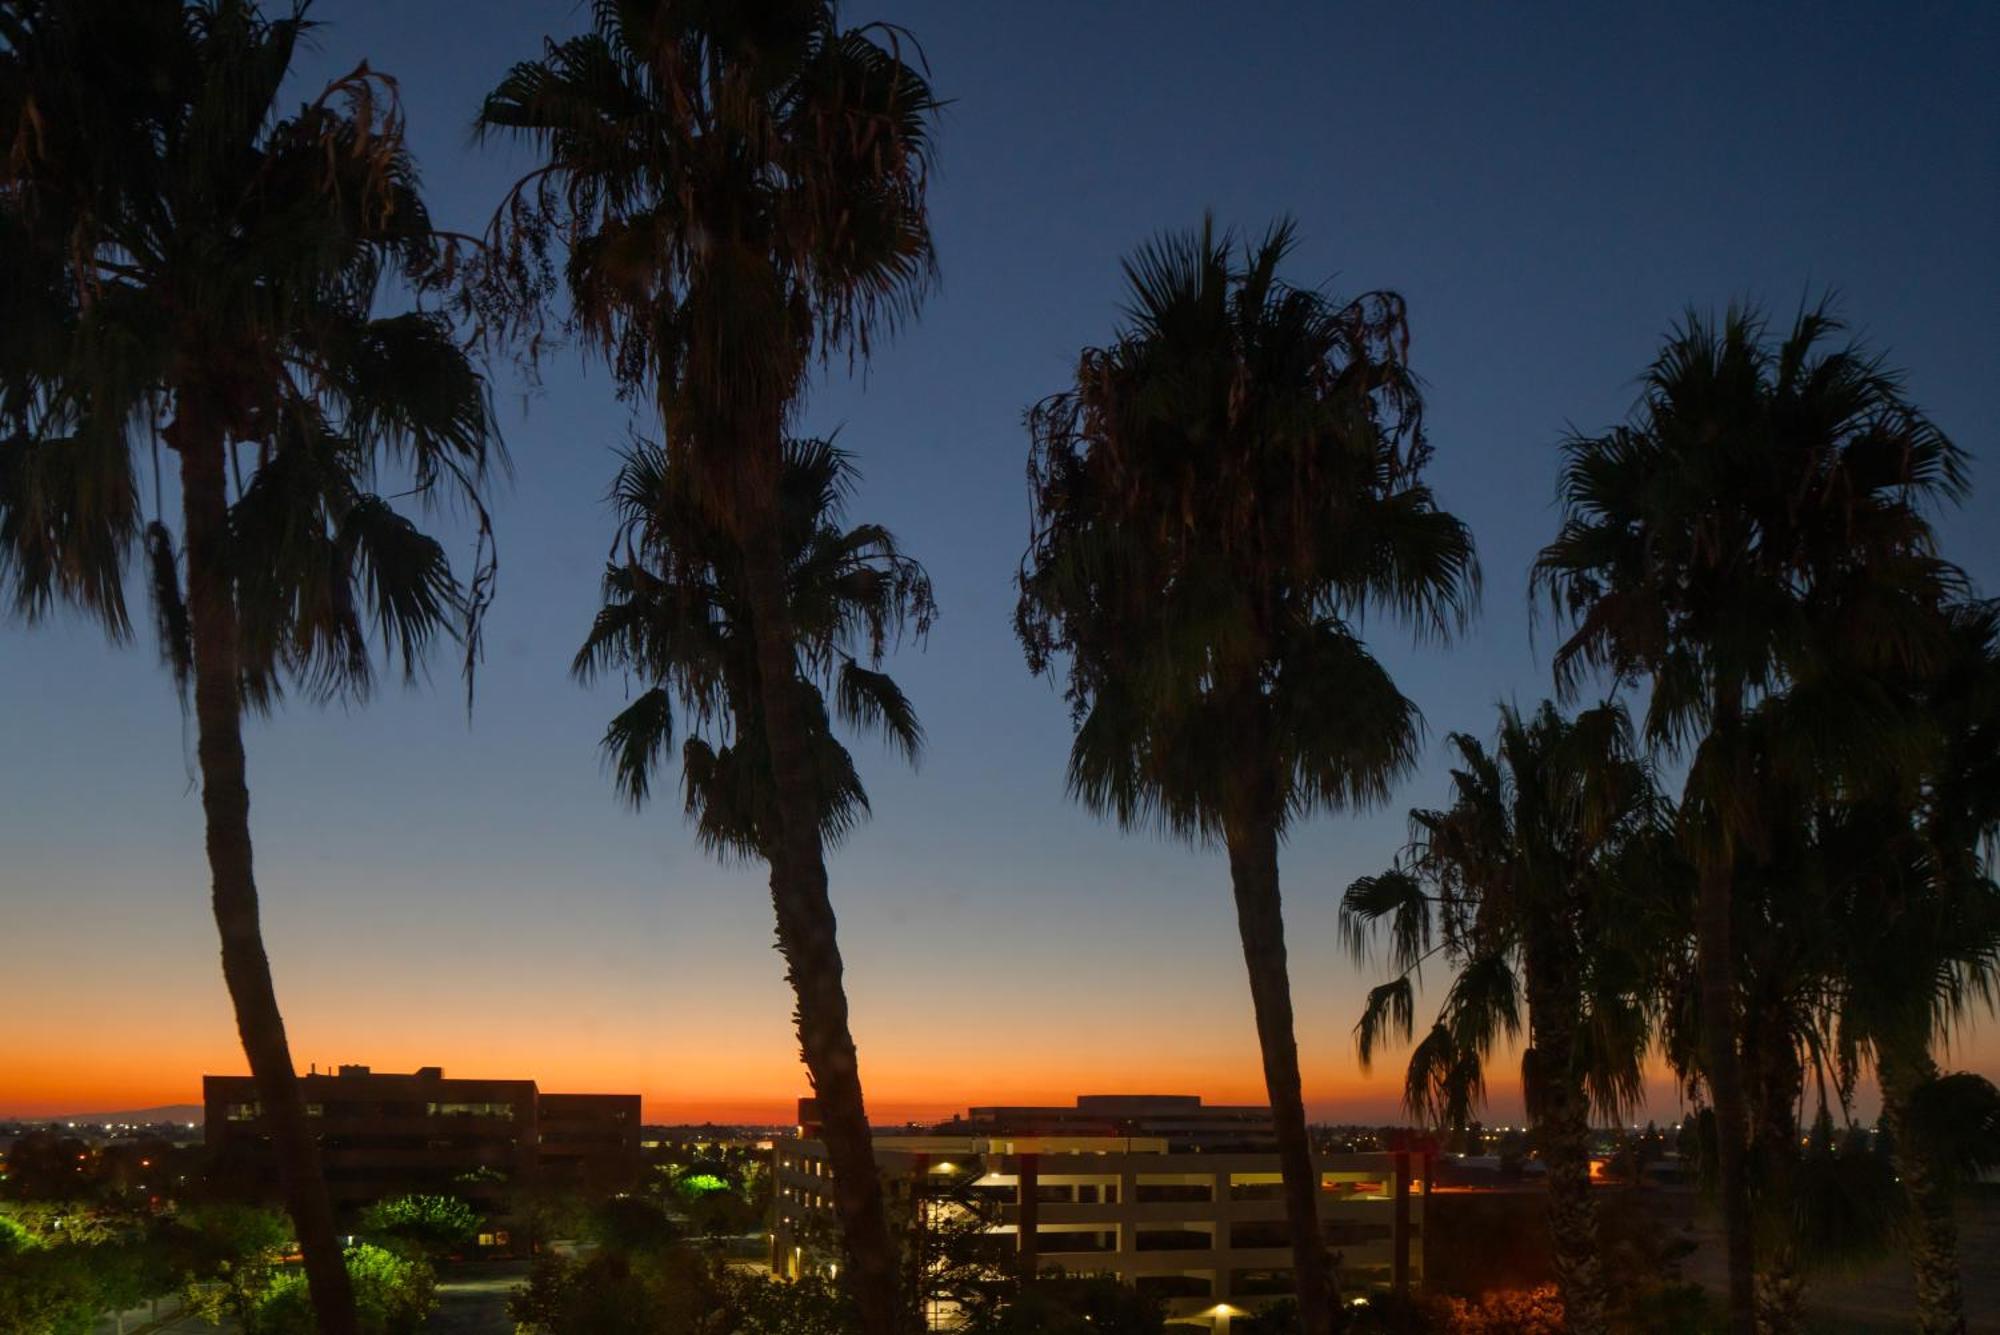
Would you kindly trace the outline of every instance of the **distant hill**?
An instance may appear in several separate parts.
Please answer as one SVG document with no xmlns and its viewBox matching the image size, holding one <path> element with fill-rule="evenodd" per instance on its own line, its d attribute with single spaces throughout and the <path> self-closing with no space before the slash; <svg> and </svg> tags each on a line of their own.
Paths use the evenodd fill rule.
<svg viewBox="0 0 2000 1335">
<path fill-rule="evenodd" d="M 70 1113 L 9 1118 L 17 1121 L 41 1123 L 50 1122 L 71 1122 L 97 1124 L 144 1124 L 160 1122 L 193 1123 L 200 1124 L 204 1119 L 204 1108 L 197 1104 L 174 1104 L 122 1111 Z"/>
</svg>

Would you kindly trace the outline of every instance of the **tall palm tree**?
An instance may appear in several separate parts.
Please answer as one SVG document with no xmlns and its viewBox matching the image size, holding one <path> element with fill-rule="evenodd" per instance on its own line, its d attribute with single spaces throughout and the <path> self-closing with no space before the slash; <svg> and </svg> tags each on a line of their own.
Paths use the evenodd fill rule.
<svg viewBox="0 0 2000 1335">
<path fill-rule="evenodd" d="M 704 845 L 719 855 L 768 859 L 778 816 L 764 720 L 753 608 L 747 592 L 741 544 L 713 516 L 687 463 L 652 444 L 629 450 L 613 491 L 624 558 L 606 568 L 603 607 L 574 663 L 575 674 L 586 682 L 615 671 L 630 673 L 646 687 L 611 721 L 602 743 L 620 791 L 637 806 L 645 802 L 680 721 L 683 803 Z M 834 735 L 833 721 L 878 732 L 914 764 L 924 738 L 913 708 L 891 678 L 878 670 L 886 648 L 908 628 L 921 637 L 936 615 L 929 578 L 879 525 L 842 526 L 842 514 L 855 477 L 850 457 L 822 440 L 789 440 L 779 490 L 787 575 L 787 611 L 799 645 L 790 685 L 809 724 L 821 839 L 832 846 L 867 812 L 867 798 L 850 754 Z"/>
<path fill-rule="evenodd" d="M 1589 1181 L 1590 1111 L 1621 1121 L 1642 1094 L 1642 1062 L 1648 1041 L 1648 974 L 1635 927 L 1659 914 L 1630 892 L 1648 880 L 1628 875 L 1664 815 L 1622 707 L 1607 704 L 1568 721 L 1546 702 L 1530 718 L 1505 705 L 1492 751 L 1471 735 L 1455 734 L 1450 806 L 1411 812 L 1412 842 L 1389 872 L 1356 880 L 1344 896 L 1340 923 L 1358 962 L 1366 961 L 1375 924 L 1387 919 L 1392 980 L 1374 989 L 1356 1033 L 1364 1070 L 1385 1040 L 1412 1036 L 1416 972 L 1426 957 L 1440 949 L 1456 972 L 1438 1018 L 1410 1058 L 1405 1101 L 1417 1114 L 1460 1125 L 1484 1092 L 1483 1070 L 1498 1040 L 1518 1035 L 1522 1000 L 1527 1006 L 1528 1045 L 1522 1057 L 1526 1103 L 1548 1171 L 1548 1219 L 1567 1330 L 1587 1334 L 1608 1331 L 1605 1287 Z"/>
<path fill-rule="evenodd" d="M 1827 1077 L 1838 1064 L 1827 1033 L 1827 1004 L 1847 946 L 1834 909 L 1853 851 L 1842 804 L 1788 779 L 1772 751 L 1782 745 L 1789 700 L 1768 702 L 1745 721 L 1742 742 L 1748 760 L 1737 770 L 1742 802 L 1761 830 L 1756 848 L 1740 848 L 1732 872 L 1737 987 L 1743 1019 L 1739 1043 L 1748 1129 L 1747 1161 L 1757 1262 L 1755 1293 L 1759 1331 L 1779 1335 L 1801 1328 L 1807 1267 L 1827 1260 L 1811 1244 L 1817 1222 L 1803 1215 L 1815 1203 L 1814 1182 L 1801 1174 L 1830 1166 L 1834 1159 L 1802 1155 L 1800 1130 L 1810 1074 L 1826 1108 Z M 1666 1006 L 1666 1013 L 1694 1024 L 1696 1032 L 1677 1036 L 1668 1046 L 1677 1072 L 1692 1093 L 1703 1069 L 1698 979 L 1679 974 L 1680 1003 Z M 1838 1090 L 1843 1108 L 1849 1102 L 1844 1081 Z"/>
<path fill-rule="evenodd" d="M 1950 648 L 1939 670 L 1913 688 L 1933 727 L 1923 780 L 1904 794 L 1872 794 L 1853 805 L 1845 896 L 1835 912 L 1849 950 L 1837 981 L 1840 1049 L 1872 1054 L 1908 1211 L 1907 1239 L 1916 1278 L 1918 1328 L 1929 1335 L 1964 1331 L 1965 1313 L 1952 1202 L 1955 1171 L 1949 1126 L 1971 1124 L 1963 1100 L 1981 1093 L 1968 1079 L 1940 1076 L 1934 1046 L 1982 1006 L 1991 1012 L 2000 996 L 2000 895 L 1990 856 L 2000 824 L 2000 604 L 1973 601 L 1950 609 Z"/>
<path fill-rule="evenodd" d="M 0 294 L 0 579 L 16 612 L 32 622 L 62 603 L 82 609 L 121 641 L 131 633 L 124 578 L 142 549 L 164 656 L 184 690 L 191 679 L 208 853 L 224 972 L 308 1272 L 321 1332 L 353 1331 L 352 1301 L 260 931 L 241 716 L 273 705 L 288 682 L 315 697 L 363 696 L 374 680 L 373 649 L 413 676 L 431 642 L 476 617 L 480 599 L 463 593 L 441 548 L 384 498 L 381 480 L 426 500 L 471 499 L 497 447 L 483 382 L 440 319 L 420 313 L 375 317 L 375 292 L 389 277 L 421 286 L 439 277 L 443 256 L 417 188 L 390 82 L 362 67 L 286 117 L 275 102 L 306 24 L 300 11 L 273 21 L 242 0 L 7 0 L 0 12 Z M 163 504 L 162 450 L 178 463 L 179 541 Z"/>
<path fill-rule="evenodd" d="M 1296 1052 L 1279 885 L 1279 842 L 1297 817 L 1380 802 L 1414 758 L 1420 718 L 1356 632 L 1364 613 L 1383 610 L 1441 638 L 1462 625 L 1477 594 L 1477 568 L 1466 526 L 1437 508 L 1422 475 L 1428 457 L 1401 299 L 1381 292 L 1344 304 L 1278 279 L 1294 230 L 1283 222 L 1245 248 L 1211 227 L 1147 244 L 1127 265 L 1129 322 L 1110 346 L 1082 352 L 1073 386 L 1030 411 L 1033 530 L 1020 578 L 1017 630 L 1032 670 L 1044 674 L 1067 656 L 1067 694 L 1077 726 L 1068 769 L 1071 795 L 1129 828 L 1148 825 L 1226 850 L 1283 1172 L 1302 1322 L 1311 1335 L 1330 1329 L 1332 1299 Z"/>
<path fill-rule="evenodd" d="M 894 1264 L 852 1036 L 821 835 L 821 787 L 813 771 L 813 721 L 789 682 L 798 642 L 788 617 L 778 495 L 785 425 L 800 401 L 814 353 L 866 354 L 872 337 L 913 310 L 935 273 L 925 196 L 935 99 L 905 33 L 882 25 L 842 28 L 830 0 L 766 0 L 725 6 L 697 0 L 600 0 L 591 33 L 546 46 L 541 59 L 516 65 L 483 103 L 479 129 L 527 138 L 546 158 L 510 192 L 498 225 L 511 238 L 502 286 L 533 286 L 552 239 L 565 243 L 570 326 L 610 363 L 623 391 L 654 401 L 668 452 L 686 455 L 704 503 L 741 544 L 758 648 L 764 734 L 775 791 L 768 850 L 779 943 L 795 986 L 800 1044 L 820 1106 L 853 1289 L 870 1332 L 886 1335 L 897 1319 Z"/>
<path fill-rule="evenodd" d="M 1755 311 L 1733 310 L 1720 323 L 1690 314 L 1645 376 L 1632 419 L 1598 436 L 1574 436 L 1564 444 L 1562 529 L 1535 561 L 1534 580 L 1572 630 L 1555 655 L 1557 682 L 1567 693 L 1592 669 L 1651 688 L 1643 728 L 1650 743 L 1691 761 L 1681 815 L 1689 850 L 1699 869 L 1696 924 L 1703 1076 L 1714 1109 L 1728 1253 L 1730 1327 L 1747 1335 L 1754 1322 L 1754 1274 L 1735 948 L 1733 868 L 1740 849 L 1755 852 L 1764 834 L 1751 813 L 1746 717 L 1761 701 L 1805 681 L 1827 686 L 1936 653 L 1933 610 L 1961 581 L 1935 553 L 1927 506 L 1961 497 L 1965 484 L 1961 453 L 1906 396 L 1900 377 L 1857 346 L 1826 346 L 1841 326 L 1823 307 L 1804 312 L 1775 344 Z M 1882 701 L 1860 691 L 1851 711 L 1809 721 L 1858 736 L 1880 722 Z M 1868 756 L 1872 747 L 1830 742 L 1814 752 Z"/>
</svg>

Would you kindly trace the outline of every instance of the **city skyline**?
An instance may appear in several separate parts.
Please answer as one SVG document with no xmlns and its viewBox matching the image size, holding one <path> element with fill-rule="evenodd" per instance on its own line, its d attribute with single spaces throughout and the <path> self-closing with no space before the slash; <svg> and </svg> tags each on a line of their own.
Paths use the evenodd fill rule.
<svg viewBox="0 0 2000 1335">
<path fill-rule="evenodd" d="M 1221 854 L 1118 833 L 1063 798 L 1068 723 L 1058 693 L 1027 675 L 1007 622 L 1026 524 L 1024 407 L 1062 385 L 1078 347 L 1107 341 L 1119 316 L 1118 258 L 1156 231 L 1215 216 L 1252 234 L 1283 212 L 1303 229 L 1293 270 L 1349 293 L 1389 285 L 1409 298 L 1441 501 L 1470 522 L 1486 569 L 1485 614 L 1455 647 L 1415 649 L 1386 625 L 1369 638 L 1430 724 L 1421 766 L 1380 812 L 1312 821 L 1287 845 L 1286 892 L 1308 1110 L 1320 1120 L 1391 1120 L 1402 1052 L 1361 1076 L 1349 1034 L 1369 981 L 1342 953 L 1333 918 L 1341 889 L 1395 853 L 1407 808 L 1442 798 L 1444 733 L 1491 734 L 1495 702 L 1547 695 L 1549 627 L 1535 645 L 1521 611 L 1529 555 L 1554 532 L 1555 440 L 1622 417 L 1637 375 L 1684 304 L 1761 297 L 1778 317 L 1830 284 L 1860 331 L 1911 372 L 1910 392 L 1974 456 L 1976 495 L 1990 494 L 1993 432 L 1980 408 L 1997 350 L 1988 314 L 2000 280 L 1986 232 L 2000 202 L 1991 133 L 1964 114 L 1996 52 L 1996 18 L 1964 6 L 1884 19 L 1855 6 L 1799 28 L 1774 15 L 1469 16 L 1441 31 L 1415 15 L 1327 13 L 1261 29 L 1190 4 L 1150 32 L 1050 5 L 997 18 L 904 4 L 869 11 L 919 30 L 948 109 L 934 203 L 945 285 L 855 381 L 831 367 L 801 425 L 840 432 L 864 474 L 853 515 L 887 523 L 936 576 L 943 617 L 923 651 L 907 645 L 892 664 L 931 734 L 926 766 L 911 776 L 871 742 L 856 748 L 876 813 L 830 860 L 870 1114 L 881 1124 L 982 1103 L 1151 1087 L 1261 1102 L 1262 1082 Z M 805 1092 L 761 868 L 711 863 L 667 795 L 636 816 L 618 802 L 595 749 L 621 685 L 574 686 L 565 670 L 590 615 L 612 520 L 600 501 L 627 425 L 603 371 L 560 354 L 531 393 L 501 366 L 494 386 L 518 474 L 496 501 L 503 571 L 472 720 L 442 657 L 426 690 L 384 689 L 365 711 L 289 705 L 248 733 L 267 937 L 296 1060 L 482 1075 L 529 1069 L 552 1087 L 638 1090 L 652 1120 L 749 1120 Z M 43 759 L 0 782 L 7 1022 L 0 1029 L 0 1117 L 192 1102 L 202 1073 L 243 1069 L 215 960 L 189 731 L 148 643 L 114 649 L 82 621 L 59 618 L 31 633 L 10 627 L 0 665 L 9 752 Z M 521 34 L 583 22 L 568 6 L 503 5 L 476 30 L 403 5 L 322 5 L 326 28 L 296 77 L 296 101 L 364 56 L 398 77 L 435 212 L 450 226 L 480 226 L 521 159 L 465 145 L 476 95 L 533 46 Z M 1986 594 L 2000 591 L 2000 546 L 1985 498 L 1940 529 Z M 2000 1037 L 1984 1020 L 1945 1063 L 2000 1075 Z M 1510 1072 L 1487 1120 L 1519 1117 Z M 1330 46 L 1349 58 L 1332 81 L 1314 54 Z M 1769 68 L 1763 54 L 1789 43 L 1797 66 Z"/>
</svg>

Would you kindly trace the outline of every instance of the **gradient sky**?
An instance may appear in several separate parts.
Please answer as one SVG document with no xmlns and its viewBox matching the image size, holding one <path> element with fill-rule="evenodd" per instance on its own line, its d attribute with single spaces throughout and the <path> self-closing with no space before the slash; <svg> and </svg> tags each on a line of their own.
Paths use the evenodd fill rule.
<svg viewBox="0 0 2000 1335">
<path fill-rule="evenodd" d="M 859 380 L 830 375 L 805 418 L 859 454 L 866 481 L 854 514 L 889 524 L 931 566 L 944 615 L 925 648 L 893 663 L 932 739 L 918 775 L 868 743 L 858 749 L 878 815 L 831 862 L 864 1077 L 878 1121 L 1100 1090 L 1160 1089 L 1262 1100 L 1247 993 L 1221 857 L 1101 825 L 1063 800 L 1068 721 L 1057 691 L 1027 675 L 1007 620 L 1026 527 L 1023 407 L 1062 386 L 1079 347 L 1109 338 L 1121 297 L 1117 260 L 1154 231 L 1216 217 L 1250 231 L 1287 212 L 1302 226 L 1292 279 L 1404 292 L 1429 400 L 1437 492 L 1476 531 L 1487 579 L 1483 618 L 1460 645 L 1419 651 L 1384 623 L 1373 642 L 1429 719 L 1426 762 L 1383 813 L 1317 820 L 1295 833 L 1283 859 L 1299 1036 L 1316 1116 L 1391 1116 L 1398 1064 L 1358 1073 L 1349 1036 L 1367 982 L 1338 952 L 1334 911 L 1343 886 L 1396 852 L 1407 807 L 1441 798 L 1443 734 L 1491 731 L 1495 701 L 1545 695 L 1549 633 L 1530 637 L 1523 572 L 1553 528 L 1554 441 L 1621 416 L 1664 329 L 1683 308 L 1752 295 L 1781 312 L 1831 284 L 1857 327 L 1909 370 L 1912 392 L 1977 459 L 1978 499 L 1943 529 L 1986 592 L 2000 589 L 1992 419 L 2000 240 L 2000 10 L 1988 5 L 1638 6 L 884 1 L 846 11 L 913 27 L 948 98 L 932 200 L 944 287 Z M 248 737 L 264 924 L 297 1061 L 538 1078 L 544 1088 L 642 1090 L 651 1118 L 780 1119 L 803 1086 L 761 872 L 704 858 L 671 802 L 636 816 L 614 801 L 595 744 L 624 687 L 576 688 L 564 671 L 591 614 L 610 529 L 601 498 L 627 424 L 603 371 L 558 353 L 532 394 L 503 370 L 496 383 L 518 476 L 497 503 L 504 566 L 470 727 L 447 660 L 429 690 L 388 690 L 364 709 L 291 708 Z M 200 1073 L 244 1068 L 216 963 L 190 736 L 149 644 L 118 651 L 75 620 L 0 636 L 0 1113 L 51 1114 L 198 1099 Z M 582 22 L 570 3 L 321 0 L 319 45 L 298 70 L 298 99 L 363 58 L 397 76 L 437 217 L 476 231 L 525 159 L 468 145 L 473 107 L 509 63 Z M 2000 1033 L 1989 1021 L 1949 1061 L 2000 1076 Z M 1519 1107 L 1496 1087 L 1495 1120 Z"/>
</svg>

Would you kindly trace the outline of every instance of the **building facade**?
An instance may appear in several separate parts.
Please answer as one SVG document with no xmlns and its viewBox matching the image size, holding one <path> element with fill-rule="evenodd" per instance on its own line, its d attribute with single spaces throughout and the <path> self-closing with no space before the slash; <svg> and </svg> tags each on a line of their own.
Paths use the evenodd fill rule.
<svg viewBox="0 0 2000 1335">
<path fill-rule="evenodd" d="M 437 1066 L 410 1073 L 376 1073 L 366 1066 L 340 1066 L 333 1074 L 310 1074 L 299 1079 L 308 1117 L 317 1130 L 326 1180 L 337 1217 L 348 1224 L 367 1204 L 407 1193 L 451 1194 L 466 1199 L 487 1216 L 504 1220 L 510 1200 L 520 1188 L 576 1189 L 607 1193 L 634 1185 L 640 1174 L 640 1097 L 635 1094 L 541 1094 L 533 1080 L 448 1079 Z M 220 1179 L 248 1192 L 275 1193 L 276 1170 L 266 1118 L 250 1076 L 204 1076 L 205 1139 Z"/>
<path fill-rule="evenodd" d="M 933 1183 L 968 1182 L 994 1246 L 987 1254 L 1021 1270 L 1060 1269 L 1073 1274 L 1110 1274 L 1162 1299 L 1176 1325 L 1227 1332 L 1233 1320 L 1292 1293 L 1290 1238 L 1268 1108 L 1205 1107 L 1192 1096 L 1085 1096 L 1072 1108 L 980 1108 L 924 1134 L 877 1133 L 874 1152 L 890 1192 L 908 1218 L 924 1219 L 922 1199 Z M 1421 1237 L 1430 1161 L 1418 1152 L 1318 1156 L 1321 1226 L 1347 1294 L 1422 1286 Z M 822 1264 L 814 1252 L 818 1241 L 836 1236 L 829 1162 L 804 1099 L 798 1136 L 774 1141 L 773 1270 L 791 1278 Z"/>
</svg>

